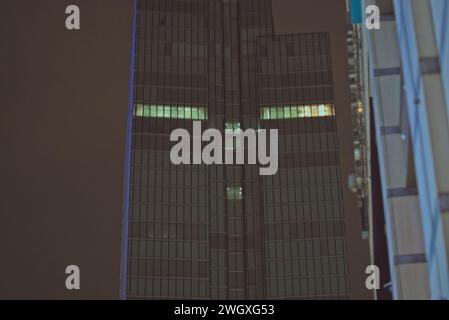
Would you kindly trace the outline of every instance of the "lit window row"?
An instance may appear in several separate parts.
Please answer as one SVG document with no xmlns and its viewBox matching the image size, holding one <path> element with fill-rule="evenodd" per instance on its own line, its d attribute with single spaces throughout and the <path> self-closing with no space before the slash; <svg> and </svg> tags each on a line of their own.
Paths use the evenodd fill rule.
<svg viewBox="0 0 449 320">
<path fill-rule="evenodd" d="M 335 114 L 334 106 L 330 104 L 322 104 L 318 105 L 311 105 L 289 106 L 284 106 L 262 107 L 261 110 L 261 119 L 264 120 L 289 119 L 302 118 L 306 118 L 323 117 L 334 116 Z"/>
<path fill-rule="evenodd" d="M 207 120 L 208 116 L 207 112 L 207 108 L 202 107 L 190 106 L 159 105 L 137 104 L 134 107 L 134 117 L 155 118 L 185 119 L 192 120 Z"/>
</svg>

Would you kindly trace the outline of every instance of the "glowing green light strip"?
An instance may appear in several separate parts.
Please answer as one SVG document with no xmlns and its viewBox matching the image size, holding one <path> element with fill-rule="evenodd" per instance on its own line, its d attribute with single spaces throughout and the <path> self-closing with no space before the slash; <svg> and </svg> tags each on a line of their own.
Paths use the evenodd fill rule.
<svg viewBox="0 0 449 320">
<path fill-rule="evenodd" d="M 284 106 L 262 107 L 261 110 L 261 119 L 264 120 L 293 119 L 300 118 L 306 118 L 325 117 L 334 116 L 335 114 L 334 106 L 330 104 L 322 104 L 318 105 L 311 105 L 289 106 Z"/>
<path fill-rule="evenodd" d="M 162 105 L 158 105 L 136 104 L 134 107 L 134 111 L 133 113 L 135 117 L 152 118 L 180 119 L 193 120 L 207 120 L 208 118 L 207 108 L 202 107 L 188 106 Z"/>
<path fill-rule="evenodd" d="M 227 190 L 227 198 L 230 200 L 242 200 L 243 198 L 243 191 L 242 187 L 228 187 Z"/>
<path fill-rule="evenodd" d="M 226 122 L 225 125 L 225 129 L 228 130 L 236 130 L 241 129 L 241 124 L 238 122 Z"/>
</svg>

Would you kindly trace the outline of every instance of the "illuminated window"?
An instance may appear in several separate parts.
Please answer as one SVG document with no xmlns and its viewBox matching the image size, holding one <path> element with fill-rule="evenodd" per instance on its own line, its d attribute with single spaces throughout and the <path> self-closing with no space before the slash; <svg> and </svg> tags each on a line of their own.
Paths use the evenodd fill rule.
<svg viewBox="0 0 449 320">
<path fill-rule="evenodd" d="M 231 130 L 235 131 L 241 129 L 241 125 L 240 122 L 232 121 L 230 122 L 226 122 L 225 125 L 225 130 Z M 235 139 L 231 139 L 233 140 L 225 140 L 225 149 L 236 149 L 239 145 Z"/>
<path fill-rule="evenodd" d="M 225 125 L 225 129 L 228 130 L 235 130 L 233 131 L 240 129 L 241 129 L 241 124 L 238 122 L 232 121 L 234 122 L 226 122 Z"/>
<path fill-rule="evenodd" d="M 230 200 L 242 200 L 243 198 L 243 188 L 241 187 L 227 187 L 227 199 Z"/>
<path fill-rule="evenodd" d="M 364 112 L 364 107 L 362 102 L 360 101 L 358 101 L 358 105 L 357 110 L 359 114 L 360 112 L 360 114 Z"/>
<path fill-rule="evenodd" d="M 208 116 L 207 109 L 203 107 L 187 106 L 160 105 L 159 105 L 136 104 L 134 108 L 134 117 L 153 118 L 182 119 L 193 120 L 207 120 Z"/>
<path fill-rule="evenodd" d="M 289 106 L 284 106 L 262 107 L 261 110 L 261 120 L 274 120 L 289 119 L 304 118 L 327 117 L 335 115 L 334 106 L 330 104 L 321 104 L 319 105 L 311 105 Z"/>
</svg>

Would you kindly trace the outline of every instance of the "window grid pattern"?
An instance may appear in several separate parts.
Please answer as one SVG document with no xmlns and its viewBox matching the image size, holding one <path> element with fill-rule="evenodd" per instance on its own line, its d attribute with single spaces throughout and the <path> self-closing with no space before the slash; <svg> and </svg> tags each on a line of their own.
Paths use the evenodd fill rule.
<svg viewBox="0 0 449 320">
<path fill-rule="evenodd" d="M 342 198 L 340 168 L 338 164 L 338 155 L 332 156 L 333 152 L 338 152 L 338 140 L 336 136 L 335 110 L 334 105 L 331 66 L 328 34 L 322 33 L 313 34 L 281 35 L 263 37 L 258 38 L 259 50 L 259 73 L 258 84 L 260 100 L 260 115 L 262 128 L 279 128 L 279 158 L 280 168 L 277 175 L 263 178 L 264 202 L 266 285 L 268 298 L 296 298 L 339 299 L 350 298 L 345 237 L 344 211 Z"/>
<path fill-rule="evenodd" d="M 137 19 L 130 208 L 128 274 L 128 299 L 180 298 L 185 299 L 344 298 L 349 297 L 346 261 L 346 251 L 340 169 L 335 153 L 338 149 L 328 35 L 313 34 L 273 36 L 271 0 L 224 1 L 220 0 L 139 0 Z M 170 161 L 170 132 L 175 128 L 191 129 L 191 120 L 203 120 L 203 129 L 280 128 L 279 151 L 280 170 L 276 176 L 260 178 L 258 166 L 249 165 L 235 166 L 173 166 Z"/>
<path fill-rule="evenodd" d="M 312 105 L 290 106 L 284 106 L 262 107 L 261 110 L 261 119 L 264 120 L 289 119 L 304 118 L 330 117 L 335 115 L 334 107 L 329 104 L 326 105 L 322 104 L 320 105 Z"/>
<path fill-rule="evenodd" d="M 207 101 L 207 26 L 207 1 L 184 2 L 169 0 L 139 0 L 138 4 L 134 90 L 134 106 L 130 203 L 127 295 L 128 299 L 159 299 L 163 298 L 206 299 L 210 297 L 209 212 L 209 191 L 208 168 L 203 165 L 177 167 L 170 163 L 170 133 L 175 128 L 191 129 L 191 120 L 201 120 L 207 122 L 209 111 Z"/>
</svg>

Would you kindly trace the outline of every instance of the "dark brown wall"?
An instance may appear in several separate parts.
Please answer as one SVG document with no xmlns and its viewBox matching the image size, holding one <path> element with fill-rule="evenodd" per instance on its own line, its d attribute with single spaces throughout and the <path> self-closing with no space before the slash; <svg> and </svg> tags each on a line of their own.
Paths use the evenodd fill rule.
<svg viewBox="0 0 449 320">
<path fill-rule="evenodd" d="M 272 0 L 275 32 L 279 34 L 307 32 L 329 32 L 332 52 L 337 122 L 340 146 L 340 157 L 342 165 L 343 192 L 346 220 L 347 242 L 349 258 L 349 272 L 351 279 L 351 290 L 355 299 L 368 299 L 372 297 L 365 287 L 365 270 L 369 264 L 369 255 L 368 242 L 362 240 L 361 219 L 360 211 L 357 206 L 355 195 L 351 193 L 347 187 L 347 176 L 354 171 L 353 146 L 353 137 L 351 120 L 346 35 L 346 13 L 345 0 Z"/>
<path fill-rule="evenodd" d="M 119 298 L 120 253 L 124 165 L 131 49 L 133 0 L 39 0 L 0 1 L 0 143 L 1 147 L 0 170 L 0 298 L 104 298 Z M 76 263 L 81 269 L 81 291 L 71 293 L 65 289 L 65 266 Z M 65 29 L 65 9 L 70 3 L 81 7 L 81 31 L 69 31 Z"/>
<path fill-rule="evenodd" d="M 392 294 L 390 286 L 384 287 L 391 281 L 391 277 L 389 263 L 388 246 L 386 236 L 385 214 L 383 204 L 383 199 L 379 158 L 375 128 L 375 121 L 373 109 L 373 105 L 371 103 L 370 122 L 371 146 L 371 162 L 372 204 L 373 220 L 372 224 L 373 234 L 373 240 L 374 262 L 379 267 L 380 271 L 381 289 L 377 291 L 377 300 L 392 300 Z"/>
</svg>

